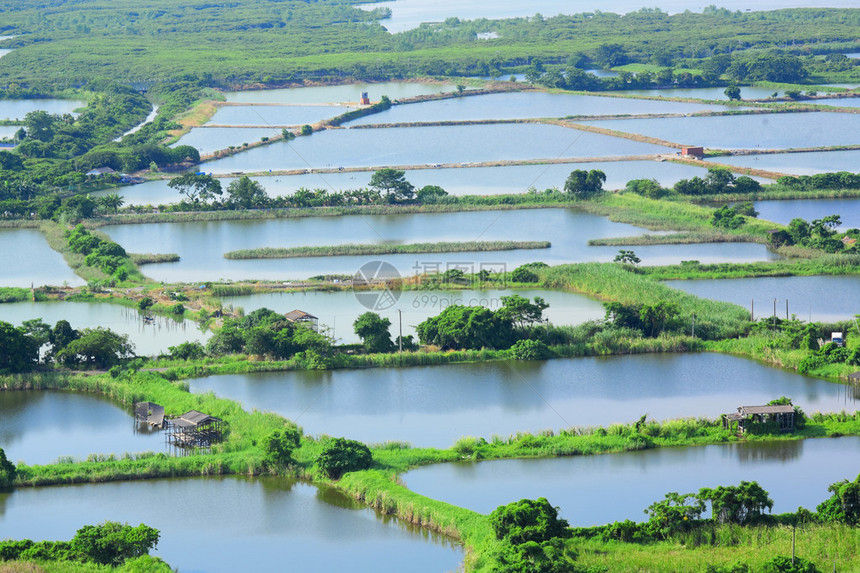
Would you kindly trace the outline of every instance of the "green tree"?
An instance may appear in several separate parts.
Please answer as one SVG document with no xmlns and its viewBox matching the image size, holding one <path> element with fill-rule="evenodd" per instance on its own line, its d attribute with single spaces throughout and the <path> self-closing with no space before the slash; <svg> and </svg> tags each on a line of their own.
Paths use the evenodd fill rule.
<svg viewBox="0 0 860 573">
<path fill-rule="evenodd" d="M 828 489 L 833 495 L 817 507 L 817 511 L 822 521 L 829 522 L 840 522 L 855 526 L 860 524 L 860 475 L 852 481 L 845 480 L 831 484 Z"/>
<path fill-rule="evenodd" d="M 417 192 L 416 199 L 419 203 L 426 204 L 434 204 L 439 202 L 444 197 L 448 196 L 448 193 L 441 187 L 434 185 L 426 185 Z"/>
<path fill-rule="evenodd" d="M 82 329 L 78 338 L 68 343 L 58 354 L 58 359 L 66 364 L 81 363 L 97 368 L 106 369 L 117 364 L 121 360 L 134 356 L 134 346 L 129 340 L 127 335 L 118 334 L 107 328 L 99 327 L 92 329 Z"/>
<path fill-rule="evenodd" d="M 5 452 L 2 447 L 0 449 L 0 488 L 3 488 L 11 486 L 16 476 L 16 468 L 12 462 L 7 459 Z"/>
<path fill-rule="evenodd" d="M 300 131 L 301 135 L 304 136 L 308 136 L 312 134 L 313 132 L 313 128 L 309 125 L 306 124 L 301 126 Z"/>
<path fill-rule="evenodd" d="M 316 461 L 317 466 L 330 478 L 339 479 L 344 473 L 363 470 L 371 467 L 373 461 L 371 452 L 365 444 L 354 440 L 343 438 L 333 438 L 324 443 L 322 450 Z"/>
<path fill-rule="evenodd" d="M 273 469 L 287 465 L 292 459 L 292 452 L 299 447 L 301 439 L 301 434 L 298 428 L 294 426 L 288 426 L 282 429 L 275 430 L 264 438 L 260 444 L 264 452 L 264 462 L 268 467 Z"/>
<path fill-rule="evenodd" d="M 196 203 L 213 199 L 222 195 L 222 189 L 220 181 L 209 175 L 198 173 L 187 173 L 170 180 L 168 184 L 170 188 L 178 190 L 180 194 L 185 196 L 187 200 Z"/>
<path fill-rule="evenodd" d="M 706 506 L 704 501 L 698 498 L 693 494 L 680 494 L 676 492 L 668 492 L 663 500 L 655 502 L 645 509 L 645 513 L 650 516 L 647 526 L 652 534 L 662 539 L 667 539 L 679 533 L 690 531 L 699 522 L 701 515 L 705 510 Z"/>
<path fill-rule="evenodd" d="M 431 317 L 415 326 L 421 343 L 437 345 L 444 349 L 461 349 L 506 348 L 511 344 L 513 335 L 511 323 L 502 319 L 489 309 L 478 306 L 451 305 L 446 308 L 436 317 Z"/>
<path fill-rule="evenodd" d="M 741 525 L 747 524 L 758 520 L 765 509 L 770 510 L 773 506 L 773 500 L 768 497 L 768 493 L 760 487 L 757 482 L 741 481 L 738 486 L 719 486 L 715 488 L 702 488 L 697 495 L 698 500 L 710 501 L 714 520 L 720 523 L 733 523 Z"/>
<path fill-rule="evenodd" d="M 378 314 L 368 311 L 359 316 L 353 323 L 355 333 L 362 339 L 365 349 L 369 352 L 377 352 L 384 353 L 393 351 L 395 348 L 390 335 L 389 330 L 391 323 L 389 319 L 380 317 Z"/>
<path fill-rule="evenodd" d="M 496 508 L 488 517 L 497 539 L 506 541 L 515 545 L 531 542 L 538 543 L 548 541 L 554 538 L 569 538 L 571 534 L 568 522 L 558 517 L 558 508 L 551 505 L 546 498 L 541 497 L 536 500 L 524 499 Z"/>
<path fill-rule="evenodd" d="M 627 264 L 638 265 L 642 260 L 636 255 L 634 251 L 630 250 L 619 250 L 619 254 L 615 256 L 613 263 L 614 262 L 618 262 L 623 264 Z"/>
<path fill-rule="evenodd" d="M 588 171 L 582 170 L 574 170 L 569 175 L 564 185 L 564 191 L 569 194 L 583 198 L 588 198 L 601 191 L 606 178 L 605 173 L 599 170 L 592 170 Z"/>
<path fill-rule="evenodd" d="M 384 168 L 377 171 L 372 175 L 369 186 L 383 194 L 389 203 L 395 203 L 405 201 L 411 199 L 414 194 L 414 186 L 405 179 L 405 171 L 388 168 Z"/>
<path fill-rule="evenodd" d="M 242 176 L 241 178 L 229 184 L 227 190 L 229 197 L 228 201 L 231 206 L 246 209 L 265 207 L 269 203 L 269 198 L 261 184 L 252 180 L 247 176 Z"/>
<path fill-rule="evenodd" d="M 518 267 L 511 272 L 510 277 L 511 281 L 519 283 L 535 283 L 539 281 L 539 276 L 524 265 L 519 267 Z"/>
<path fill-rule="evenodd" d="M 510 322 L 515 328 L 524 329 L 537 323 L 543 322 L 543 311 L 550 306 L 540 297 L 534 297 L 533 302 L 528 299 L 517 294 L 500 297 L 503 305 L 496 313 L 500 319 Z"/>
<path fill-rule="evenodd" d="M 724 90 L 724 94 L 728 97 L 730 101 L 741 101 L 741 91 L 739 87 L 735 85 L 730 85 Z"/>
<path fill-rule="evenodd" d="M 115 193 L 111 193 L 98 199 L 100 206 L 109 212 L 116 213 L 119 209 L 124 203 L 124 199 Z"/>
<path fill-rule="evenodd" d="M 200 359 L 204 357 L 205 353 L 205 348 L 199 341 L 184 341 L 178 345 L 167 347 L 171 358 L 182 360 Z"/>
<path fill-rule="evenodd" d="M 95 526 L 91 525 L 85 526 L 78 530 L 71 542 L 71 548 L 76 552 L 84 556 L 87 560 L 106 565 L 116 566 L 122 564 L 126 559 L 135 558 L 146 554 L 157 545 L 159 538 L 159 531 L 143 524 L 134 527 L 116 522 L 107 521 Z"/>
<path fill-rule="evenodd" d="M 28 112 L 24 118 L 24 124 L 29 138 L 43 142 L 49 142 L 53 139 L 58 121 L 57 116 L 52 115 L 44 111 L 39 110 Z"/>
<path fill-rule="evenodd" d="M 30 370 L 39 360 L 39 344 L 32 336 L 28 336 L 24 329 L 15 327 L 12 324 L 0 321 L 0 374 L 8 374 Z"/>
</svg>

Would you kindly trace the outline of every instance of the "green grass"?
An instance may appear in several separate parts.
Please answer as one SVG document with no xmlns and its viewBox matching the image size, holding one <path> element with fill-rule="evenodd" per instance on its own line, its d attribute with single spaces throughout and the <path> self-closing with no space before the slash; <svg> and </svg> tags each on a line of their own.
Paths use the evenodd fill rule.
<svg viewBox="0 0 860 573">
<path fill-rule="evenodd" d="M 180 256 L 174 253 L 164 254 L 159 254 L 147 253 L 143 254 L 133 253 L 128 253 L 129 258 L 133 261 L 135 265 L 139 265 L 155 263 L 160 263 L 177 262 L 180 260 Z"/>
<path fill-rule="evenodd" d="M 373 255 L 435 253 L 476 252 L 527 249 L 545 249 L 551 246 L 550 241 L 469 241 L 463 242 L 414 243 L 410 244 L 349 244 L 330 246 L 312 246 L 285 248 L 262 248 L 233 251 L 223 254 L 226 259 L 273 259 L 306 257 Z"/>
</svg>

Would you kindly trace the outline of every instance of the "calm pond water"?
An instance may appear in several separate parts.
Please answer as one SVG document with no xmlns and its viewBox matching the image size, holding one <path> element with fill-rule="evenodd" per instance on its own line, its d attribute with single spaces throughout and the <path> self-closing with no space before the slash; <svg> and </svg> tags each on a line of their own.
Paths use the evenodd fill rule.
<svg viewBox="0 0 860 573">
<path fill-rule="evenodd" d="M 182 572 L 233 572 L 251 569 L 271 571 L 282 570 L 288 561 L 290 569 L 305 571 L 412 571 L 437 573 L 456 569 L 463 558 L 462 548 L 448 540 L 422 530 L 415 530 L 396 520 L 379 516 L 337 491 L 281 478 L 218 477 L 150 480 L 37 488 L 20 488 L 11 493 L 0 493 L 0 538 L 70 540 L 81 526 L 111 520 L 137 525 L 142 522 L 161 531 L 156 554 Z"/>
<path fill-rule="evenodd" d="M 403 440 L 422 447 L 449 447 L 462 436 L 506 436 L 515 432 L 632 422 L 645 413 L 653 419 L 705 416 L 714 418 L 743 404 L 763 404 L 785 394 L 807 412 L 855 410 L 856 399 L 845 386 L 773 368 L 732 356 L 713 354 L 682 354 L 566 359 L 537 362 L 498 362 L 421 367 L 250 374 L 208 377 L 189 381 L 192 392 L 209 392 L 241 402 L 245 407 L 274 411 L 302 425 L 307 433 L 345 436 L 368 442 Z"/>
<path fill-rule="evenodd" d="M 249 144 L 258 142 L 264 137 L 273 137 L 281 133 L 281 129 L 271 128 L 249 128 L 245 127 L 225 128 L 216 127 L 212 128 L 200 127 L 192 129 L 171 146 L 188 145 L 196 148 L 202 154 L 208 154 L 218 150 L 227 149 L 231 146 L 240 147 L 245 143 Z"/>
<path fill-rule="evenodd" d="M 788 153 L 716 157 L 712 160 L 716 162 L 731 165 L 769 170 L 790 175 L 812 175 L 818 173 L 845 171 L 857 172 L 860 161 L 860 151 L 856 150 L 841 151 Z"/>
<path fill-rule="evenodd" d="M 23 120 L 26 114 L 32 111 L 40 110 L 45 111 L 51 114 L 60 114 L 71 113 L 76 109 L 87 106 L 87 102 L 82 100 L 50 99 L 2 99 L 0 102 L 0 119 L 8 119 L 12 120 L 19 119 Z"/>
<path fill-rule="evenodd" d="M 541 0 L 525 3 L 515 0 L 476 0 L 466 3 L 455 0 L 398 0 L 360 5 L 357 7 L 369 10 L 384 7 L 392 10 L 392 18 L 379 21 L 389 32 L 394 33 L 418 27 L 423 22 L 440 22 L 450 17 L 465 19 L 497 19 L 534 16 L 537 12 L 546 17 L 557 15 L 599 11 L 623 14 L 643 8 L 642 0 L 613 0 L 609 2 L 600 2 L 596 0 Z M 752 6 L 757 10 L 770 10 L 793 7 L 856 7 L 856 3 L 851 0 L 827 0 L 823 2 L 808 0 L 769 0 L 752 5 L 741 0 L 724 0 L 719 3 L 720 7 L 732 10 L 748 10 Z M 677 13 L 686 11 L 701 12 L 705 4 L 688 0 L 660 0 L 647 6 L 657 7 L 669 13 Z"/>
<path fill-rule="evenodd" d="M 693 113 L 705 110 L 726 110 L 726 106 L 704 104 L 669 102 L 623 98 L 535 92 L 521 93 L 502 93 L 450 99 L 396 106 L 386 111 L 354 120 L 347 125 L 375 124 L 384 123 L 496 119 L 547 118 L 583 115 L 650 114 L 675 113 Z"/>
<path fill-rule="evenodd" d="M 0 139 L 7 138 L 12 138 L 17 131 L 22 127 L 16 125 L 14 126 L 0 126 Z"/>
<path fill-rule="evenodd" d="M 622 189 L 631 179 L 654 178 L 663 186 L 670 187 L 679 180 L 706 175 L 704 168 L 679 163 L 642 160 L 638 161 L 598 162 L 442 169 L 419 169 L 406 171 L 406 179 L 418 188 L 428 185 L 439 185 L 452 195 L 487 195 L 524 193 L 531 187 L 540 190 L 555 187 L 561 189 L 570 171 L 599 169 L 606 174 L 605 189 Z M 290 195 L 300 188 L 342 191 L 367 187 L 373 172 L 334 172 L 330 173 L 313 173 L 285 176 L 252 177 L 263 186 L 270 197 Z M 158 205 L 178 202 L 181 197 L 177 191 L 169 187 L 167 180 L 155 180 L 140 184 L 94 193 L 94 197 L 118 192 L 127 205 Z M 236 178 L 220 178 L 224 190 Z"/>
<path fill-rule="evenodd" d="M 113 402 L 99 395 L 72 392 L 23 390 L 19 391 L 0 391 L 0 445 L 14 464 L 22 460 L 31 465 L 54 463 L 61 455 L 84 459 L 90 454 L 116 454 L 119 458 L 124 452 L 166 451 L 163 434 L 146 430 L 135 431 L 135 422 L 131 413 Z M 0 502 L 0 516 L 4 513 Z M 0 533 L 0 539 L 8 537 Z"/>
<path fill-rule="evenodd" d="M 52 327 L 60 320 L 67 320 L 74 329 L 106 327 L 120 334 L 127 334 L 135 346 L 136 353 L 142 356 L 155 355 L 168 352 L 168 348 L 186 341 L 196 340 L 204 342 L 211 336 L 211 332 L 202 330 L 191 320 L 176 321 L 170 318 L 155 316 L 153 324 L 145 324 L 141 316 L 136 309 L 105 303 L 75 302 L 30 302 L 10 303 L 0 304 L 0 320 L 18 325 L 25 320 L 40 318 Z"/>
<path fill-rule="evenodd" d="M 66 283 L 71 286 L 85 285 L 85 281 L 73 273 L 60 254 L 49 247 L 44 237 L 39 231 L 32 229 L 0 229 L 0 286 L 23 287 L 50 285 L 59 285 Z"/>
<path fill-rule="evenodd" d="M 357 83 L 344 85 L 322 86 L 298 88 L 225 92 L 226 101 L 233 103 L 287 103 L 291 104 L 314 103 L 357 103 L 362 93 L 367 92 L 371 101 L 379 101 L 382 95 L 387 95 L 391 100 L 453 91 L 457 88 L 453 84 L 441 83 L 404 82 L 393 81 L 376 83 Z"/>
<path fill-rule="evenodd" d="M 706 117 L 606 120 L 582 122 L 588 124 L 625 132 L 644 134 L 680 144 L 699 145 L 712 148 L 777 149 L 847 145 L 860 143 L 860 115 L 829 112 L 813 113 L 793 113 Z"/>
<path fill-rule="evenodd" d="M 533 290 L 470 290 L 454 291 L 402 291 L 397 303 L 389 309 L 375 312 L 391 321 L 390 332 L 394 341 L 399 333 L 399 310 L 402 314 L 403 336 L 415 335 L 414 326 L 431 316 L 436 316 L 449 305 L 483 306 L 495 310 L 502 307 L 501 297 L 516 293 L 527 298 L 542 297 L 550 306 L 544 312 L 544 318 L 557 325 L 574 325 L 590 320 L 603 318 L 605 311 L 601 303 L 579 294 L 557 291 Z M 361 341 L 353 329 L 353 322 L 368 309 L 359 302 L 352 290 L 335 292 L 301 292 L 262 294 L 234 297 L 225 297 L 221 299 L 225 306 L 242 307 L 246 313 L 264 307 L 283 313 L 296 309 L 300 309 L 319 317 L 320 323 L 331 329 L 330 334 L 343 343 L 356 343 Z"/>
<path fill-rule="evenodd" d="M 851 98 L 833 98 L 812 100 L 812 103 L 824 105 L 828 105 L 842 107 L 852 107 L 850 108 L 860 107 L 860 98 L 853 97 Z"/>
<path fill-rule="evenodd" d="M 843 198 L 839 199 L 811 199 L 758 201 L 754 202 L 754 206 L 759 212 L 759 218 L 765 219 L 787 225 L 794 218 L 802 218 L 809 221 L 836 214 L 840 216 L 842 222 L 841 229 L 860 228 L 860 198 Z"/>
<path fill-rule="evenodd" d="M 325 105 L 308 106 L 286 105 L 282 106 L 262 105 L 254 106 L 221 106 L 208 123 L 226 125 L 250 125 L 295 126 L 315 123 L 324 119 L 332 118 L 358 108 L 353 106 Z"/>
<path fill-rule="evenodd" d="M 681 88 L 659 89 L 631 90 L 626 90 L 622 92 L 626 95 L 639 95 L 665 97 L 694 98 L 712 100 L 729 100 L 724 92 L 726 88 L 722 87 L 707 87 L 705 88 Z M 780 91 L 772 88 L 768 88 L 749 86 L 741 86 L 741 97 L 744 99 L 762 99 L 770 97 L 776 91 Z"/>
<path fill-rule="evenodd" d="M 201 169 L 210 172 L 227 174 L 238 171 L 256 171 L 329 167 L 421 165 L 524 159 L 637 155 L 672 152 L 670 148 L 575 130 L 553 125 L 533 124 L 492 124 L 488 125 L 419 127 L 383 129 L 349 129 L 329 130 L 298 138 L 290 143 L 280 142 L 203 164 Z M 222 141 L 212 141 L 207 144 L 214 148 L 226 147 Z"/>
<path fill-rule="evenodd" d="M 774 502 L 773 513 L 793 512 L 800 506 L 812 510 L 831 495 L 827 490 L 828 485 L 845 479 L 854 480 L 860 470 L 856 455 L 860 452 L 860 437 L 844 437 L 790 442 L 732 444 L 682 448 L 665 448 L 638 452 L 532 460 L 508 460 L 439 464 L 410 471 L 403 476 L 405 483 L 417 493 L 487 514 L 498 506 L 525 498 L 546 497 L 573 526 L 591 526 L 622 520 L 646 521 L 645 508 L 671 491 L 683 493 L 696 492 L 701 488 L 738 484 L 742 481 L 757 481 Z"/>
<path fill-rule="evenodd" d="M 148 276 L 169 282 L 229 279 L 238 280 L 254 278 L 275 280 L 302 279 L 325 273 L 353 274 L 367 261 L 384 260 L 395 266 L 402 276 L 432 271 L 450 265 L 465 266 L 485 264 L 506 264 L 509 271 L 525 262 L 542 261 L 552 264 L 587 261 L 612 261 L 619 250 L 615 247 L 589 247 L 586 242 L 592 238 L 639 235 L 643 229 L 570 209 L 534 209 L 430 214 L 319 217 L 290 219 L 146 224 L 103 227 L 104 231 L 115 241 L 127 248 L 140 244 L 157 245 L 160 252 L 180 254 L 180 262 L 145 265 L 142 271 Z M 321 257 L 264 260 L 229 260 L 222 257 L 225 252 L 249 248 L 327 245 L 354 243 L 400 243 L 475 240 L 552 240 L 550 249 L 471 253 L 412 255 Z M 638 247 L 634 250 L 645 264 L 667 264 L 693 259 L 703 262 L 771 260 L 778 257 L 762 245 L 748 244 L 711 243 L 698 245 L 661 245 Z"/>
<path fill-rule="evenodd" d="M 795 314 L 800 319 L 806 321 L 834 321 L 852 319 L 855 313 L 860 313 L 860 276 L 812 276 L 808 277 L 771 277 L 715 280 L 689 280 L 665 281 L 667 285 L 699 297 L 735 303 L 748 309 L 753 300 L 756 319 L 773 315 L 773 301 L 777 298 L 776 313 L 781 318 L 785 318 L 787 298 L 789 315 Z"/>
</svg>

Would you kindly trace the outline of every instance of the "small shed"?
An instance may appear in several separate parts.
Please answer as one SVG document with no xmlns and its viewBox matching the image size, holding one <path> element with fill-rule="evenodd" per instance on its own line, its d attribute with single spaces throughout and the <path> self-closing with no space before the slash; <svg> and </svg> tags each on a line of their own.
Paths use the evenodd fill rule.
<svg viewBox="0 0 860 573">
<path fill-rule="evenodd" d="M 359 102 L 362 105 L 370 105 L 370 102 L 368 92 L 362 92 L 361 95 Z"/>
<path fill-rule="evenodd" d="M 105 175 L 114 174 L 117 172 L 109 167 L 100 167 L 91 170 L 86 173 L 86 177 L 100 177 Z"/>
<path fill-rule="evenodd" d="M 164 423 L 164 407 L 155 403 L 149 402 L 139 402 L 134 404 L 134 413 L 136 420 L 154 427 L 159 428 L 163 427 Z"/>
<path fill-rule="evenodd" d="M 179 446 L 190 447 L 207 446 L 222 440 L 224 420 L 195 410 L 191 410 L 175 418 L 170 418 L 165 421 L 167 429 L 167 442 Z"/>
<path fill-rule="evenodd" d="M 298 309 L 289 312 L 284 315 L 287 320 L 293 323 L 301 323 L 307 325 L 314 331 L 318 331 L 318 324 L 319 320 L 316 316 Z"/>
<path fill-rule="evenodd" d="M 754 423 L 764 423 L 773 422 L 777 424 L 780 432 L 792 432 L 794 429 L 794 406 L 790 404 L 785 404 L 781 405 L 747 406 L 741 406 L 737 408 L 737 413 L 733 413 L 725 415 L 724 420 L 724 428 L 732 429 L 735 423 L 739 433 L 746 433 Z"/>
<path fill-rule="evenodd" d="M 850 381 L 854 383 L 860 383 L 860 372 L 855 372 L 847 376 L 849 380 Z"/>
<path fill-rule="evenodd" d="M 704 148 L 700 146 L 683 146 L 680 153 L 684 156 L 691 157 L 700 158 L 704 157 Z"/>
</svg>

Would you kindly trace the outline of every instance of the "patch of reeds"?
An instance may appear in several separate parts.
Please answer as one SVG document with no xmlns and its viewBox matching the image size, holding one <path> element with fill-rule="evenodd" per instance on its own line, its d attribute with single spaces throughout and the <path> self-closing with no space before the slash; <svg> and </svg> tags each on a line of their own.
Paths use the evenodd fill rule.
<svg viewBox="0 0 860 573">
<path fill-rule="evenodd" d="M 164 254 L 144 253 L 128 253 L 129 258 L 137 265 L 157 263 L 163 263 L 178 262 L 180 259 L 180 255 L 173 253 Z"/>
<path fill-rule="evenodd" d="M 542 249 L 551 247 L 550 241 L 468 241 L 460 242 L 416 243 L 395 245 L 391 244 L 349 244 L 329 246 L 310 246 L 286 248 L 265 248 L 238 250 L 225 253 L 224 257 L 228 259 L 273 259 L 307 257 L 342 256 L 360 256 L 402 254 L 445 253 L 499 251 L 526 249 Z"/>
</svg>

